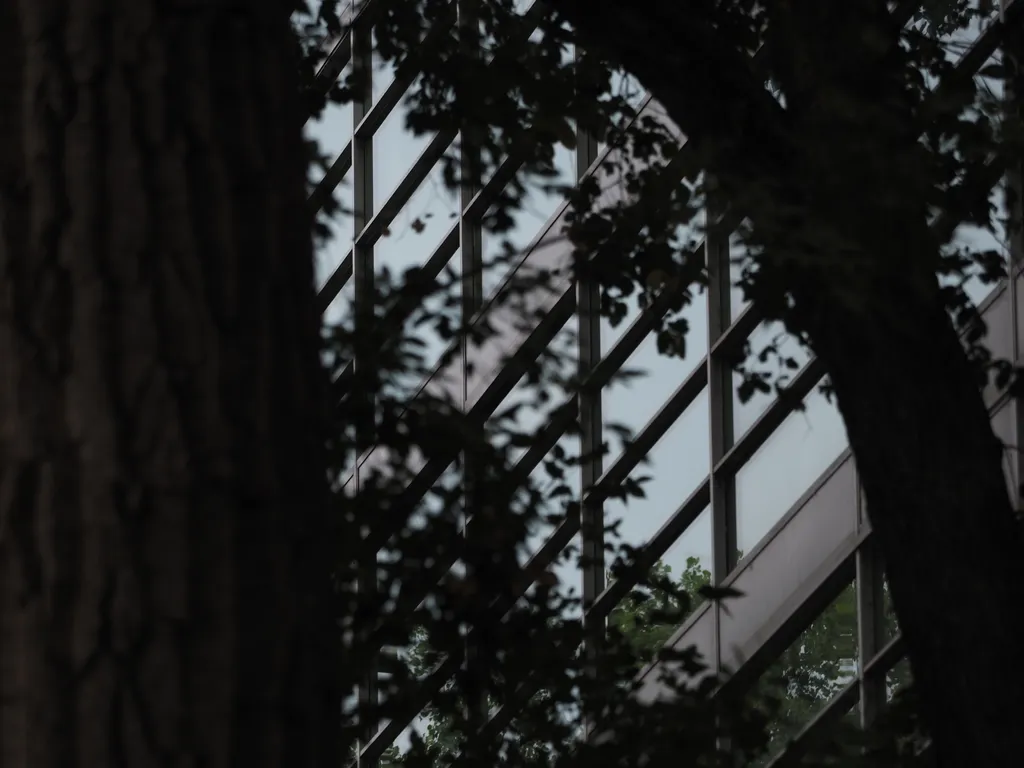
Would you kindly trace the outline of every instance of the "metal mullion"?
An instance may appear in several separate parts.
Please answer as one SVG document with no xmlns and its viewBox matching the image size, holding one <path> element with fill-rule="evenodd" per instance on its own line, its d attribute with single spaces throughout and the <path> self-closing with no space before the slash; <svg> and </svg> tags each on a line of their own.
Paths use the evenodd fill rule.
<svg viewBox="0 0 1024 768">
<path fill-rule="evenodd" d="M 860 687 L 859 708 L 860 726 L 865 729 L 871 726 L 885 705 L 885 693 L 884 678 L 864 674 L 869 661 L 875 657 L 885 644 L 884 627 L 883 567 L 874 541 L 869 537 L 856 552 L 856 568 L 858 636 L 858 678 Z"/>
<path fill-rule="evenodd" d="M 377 213 L 375 218 L 364 228 L 362 237 L 375 240 L 392 222 L 428 174 L 456 134 L 447 131 L 442 138 L 435 137 L 434 141 L 425 148 L 396 189 Z M 482 189 L 475 191 L 470 201 L 464 206 L 461 218 L 479 218 L 504 186 L 514 175 L 519 166 L 507 158 Z M 326 309 L 352 274 L 351 250 L 325 283 L 318 295 L 318 301 Z M 449 241 L 447 237 L 435 250 L 431 258 L 431 262 L 446 248 Z M 461 225 L 456 223 L 452 230 L 461 238 Z M 327 194 L 327 189 L 322 193 L 317 189 L 314 194 Z M 448 142 L 442 145 L 443 138 L 448 138 Z"/>
<path fill-rule="evenodd" d="M 584 651 L 594 665 L 587 670 L 590 675 L 596 674 L 596 662 L 606 639 L 607 623 L 606 618 L 592 615 L 591 608 L 605 589 L 605 551 L 606 539 L 603 499 L 588 498 L 590 489 L 598 482 L 603 473 L 603 434 L 602 387 L 590 385 L 578 389 L 580 440 L 581 541 L 580 560 L 583 611 Z M 585 382 L 601 359 L 601 296 L 599 284 L 594 279 L 577 277 L 578 358 L 577 373 L 579 382 Z M 577 182 L 581 181 L 590 170 L 599 152 L 597 139 L 576 127 L 576 168 Z M 592 725 L 592 713 L 584 713 L 584 733 L 589 735 Z M 581 58 L 577 49 L 574 53 L 578 66 Z"/>
<path fill-rule="evenodd" d="M 862 675 L 876 677 L 883 677 L 890 671 L 904 658 L 906 651 L 904 638 L 901 634 L 897 634 L 882 647 L 878 652 L 866 665 Z"/>
<path fill-rule="evenodd" d="M 375 406 L 370 388 L 373 360 L 371 349 L 362 342 L 368 341 L 370 334 L 365 332 L 372 327 L 374 308 L 374 271 L 372 247 L 361 247 L 354 244 L 352 264 L 354 287 L 354 309 L 355 317 L 353 382 L 350 396 L 357 399 L 354 410 L 357 449 L 360 454 L 373 444 L 373 434 Z M 373 170 L 372 139 L 353 138 L 352 147 L 353 171 L 353 202 L 354 242 L 373 214 Z M 371 105 L 372 55 L 369 26 L 357 25 L 350 30 L 354 79 L 362 89 L 353 102 L 353 120 L 357 125 Z M 375 658 L 367 667 L 359 691 L 362 742 L 369 740 L 377 730 L 379 699 L 378 665 Z M 361 551 L 358 567 L 358 589 L 363 595 L 375 596 L 378 590 L 377 549 Z M 359 768 L 376 768 L 377 761 L 359 759 Z"/>
<path fill-rule="evenodd" d="M 721 584 L 732 569 L 736 556 L 736 519 L 732 475 L 715 471 L 721 459 L 733 444 L 732 393 L 732 372 L 721 354 L 715 354 L 715 347 L 728 328 L 731 317 L 731 303 L 728 230 L 720 219 L 720 205 L 713 195 L 705 212 L 705 234 L 704 254 L 708 280 L 707 323 L 708 330 L 706 368 L 709 393 L 709 433 L 710 468 L 708 485 L 711 514 L 712 549 L 712 584 Z M 712 670 L 716 677 L 722 673 L 723 659 L 721 643 L 723 606 L 717 602 L 712 606 L 713 643 Z M 728 736 L 719 734 L 716 739 L 717 748 L 721 754 L 730 754 L 733 747 Z"/>
<path fill-rule="evenodd" d="M 480 162 L 479 149 L 468 140 L 466 126 L 462 125 L 455 140 L 459 146 L 459 233 L 461 268 L 460 326 L 468 327 L 468 320 L 476 316 L 483 302 L 483 256 L 482 229 L 479 219 L 474 220 L 461 214 L 476 193 Z M 463 486 L 465 502 L 465 525 L 463 533 L 468 550 L 482 538 L 477 534 L 479 526 L 469 526 L 470 522 L 486 500 L 480 486 L 483 468 L 472 451 L 463 451 Z M 481 56 L 479 19 L 475 0 L 455 0 L 460 51 L 472 62 Z M 470 681 L 483 683 L 486 678 L 485 650 L 479 645 L 477 632 L 470 632 L 465 639 L 465 670 Z M 468 402 L 468 386 L 473 344 L 470 333 L 462 333 L 458 341 L 461 348 L 461 410 L 465 412 Z M 486 717 L 489 707 L 486 685 L 468 693 L 467 717 L 478 728 Z M 486 418 L 471 427 L 481 433 L 485 432 Z"/>
<path fill-rule="evenodd" d="M 396 74 L 394 79 L 380 96 L 375 103 L 367 103 L 364 109 L 357 112 L 354 120 L 353 141 L 357 138 L 370 138 L 383 123 L 414 81 L 416 73 L 400 69 Z M 442 134 L 450 137 L 433 157 L 435 161 L 455 136 L 455 132 L 444 131 L 438 134 L 430 146 L 422 153 L 418 165 L 435 147 L 438 139 Z M 423 44 L 428 45 L 433 36 L 442 33 L 447 27 L 437 22 L 424 38 Z M 512 160 L 514 166 L 510 169 L 504 161 L 498 169 L 513 175 L 519 164 Z M 320 199 L 334 191 L 332 187 L 315 190 Z M 489 179 L 484 189 L 492 189 L 492 197 L 498 191 Z M 529 19 L 537 16 L 537 9 L 532 9 L 524 18 Z M 382 212 L 388 209 L 393 200 L 389 200 L 382 208 Z M 531 32 L 539 21 L 538 17 L 530 28 Z M 346 33 L 346 39 L 352 34 L 352 30 Z M 384 228 L 390 222 L 382 222 Z M 342 71 L 339 67 L 335 76 Z M 348 150 L 347 146 L 342 155 Z"/>
<path fill-rule="evenodd" d="M 732 367 L 721 353 L 715 354 L 715 346 L 729 327 L 731 294 L 729 254 L 729 233 L 712 221 L 716 211 L 708 211 L 706 250 L 708 278 L 708 349 L 712 351 L 707 356 L 710 417 L 711 492 L 713 549 L 712 564 L 712 577 L 715 584 L 721 584 L 736 563 L 736 521 L 732 474 L 715 471 L 722 459 L 733 446 L 732 381 Z"/>
</svg>

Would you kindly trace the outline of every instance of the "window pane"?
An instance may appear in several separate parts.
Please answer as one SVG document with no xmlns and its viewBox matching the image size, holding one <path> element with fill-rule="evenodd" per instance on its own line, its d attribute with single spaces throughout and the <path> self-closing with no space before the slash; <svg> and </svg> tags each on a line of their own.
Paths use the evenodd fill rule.
<svg viewBox="0 0 1024 768">
<path fill-rule="evenodd" d="M 622 631 L 628 638 L 644 664 L 655 661 L 658 653 L 666 644 L 680 625 L 699 607 L 705 598 L 699 592 L 701 588 L 710 584 L 711 574 L 707 569 L 710 546 L 710 510 L 706 508 L 675 545 L 674 551 L 657 563 L 654 570 L 659 576 L 667 578 L 688 596 L 682 601 L 669 591 L 650 587 L 641 588 L 640 592 L 649 596 L 648 600 L 637 599 L 634 589 L 614 608 L 609 617 L 609 625 Z M 655 611 L 662 612 L 661 616 L 656 616 Z M 671 565 L 674 561 L 679 567 Z"/>
<path fill-rule="evenodd" d="M 537 490 L 543 499 L 539 518 L 530 531 L 522 558 L 523 564 L 537 553 L 556 531 L 565 519 L 568 505 L 579 500 L 580 490 L 580 477 L 577 461 L 580 451 L 579 437 L 575 435 L 564 435 L 557 442 L 563 458 L 556 458 L 556 451 L 552 451 L 533 471 L 530 476 L 531 487 Z M 563 594 L 581 597 L 582 573 L 579 562 L 581 540 L 578 533 L 562 551 L 550 570 L 559 578 Z M 578 615 L 579 611 L 577 606 L 570 613 Z M 567 496 L 563 491 L 566 487 L 571 491 Z"/>
<path fill-rule="evenodd" d="M 994 211 L 992 228 L 982 227 L 971 224 L 962 225 L 957 228 L 950 247 L 956 249 L 968 249 L 974 253 L 994 251 L 1001 255 L 1004 263 L 1009 264 L 1009 242 L 1005 227 L 1008 215 L 1004 185 L 1001 183 L 994 187 L 989 199 Z M 994 288 L 994 284 L 984 282 L 978 274 L 976 269 L 971 269 L 969 278 L 964 282 L 964 289 L 975 304 L 980 304 Z"/>
<path fill-rule="evenodd" d="M 345 148 L 351 139 L 353 131 L 353 108 L 351 102 L 340 104 L 329 101 L 317 118 L 308 120 L 305 126 L 306 137 L 317 141 L 320 152 L 332 162 Z M 314 165 L 310 170 L 310 183 L 313 187 L 322 179 L 324 170 Z M 338 80 L 343 83 L 350 73 L 350 66 L 346 66 Z"/>
<path fill-rule="evenodd" d="M 805 409 L 791 414 L 736 475 L 737 547 L 741 553 L 749 553 L 761 539 L 811 486 L 847 446 L 846 432 L 837 408 L 816 388 L 804 400 Z"/>
<path fill-rule="evenodd" d="M 326 326 L 336 326 L 340 324 L 350 324 L 352 320 L 352 306 L 354 299 L 354 281 L 350 278 L 331 302 L 324 313 L 323 321 Z"/>
<path fill-rule="evenodd" d="M 440 164 L 438 163 L 416 191 L 375 246 L 375 266 L 378 271 L 387 270 L 394 285 L 403 285 L 404 275 L 409 268 L 424 266 L 456 222 L 458 207 L 457 197 L 443 183 Z M 451 284 L 454 276 L 442 272 L 439 276 L 440 286 L 421 302 L 425 309 L 416 318 L 433 318 L 434 322 L 407 327 L 407 332 L 414 333 L 426 346 L 420 351 L 428 367 L 432 367 L 451 340 L 439 331 L 436 321 L 442 316 L 452 319 L 454 329 L 457 325 L 460 284 Z M 460 272 L 460 260 L 457 251 L 448 263 L 455 276 Z"/>
<path fill-rule="evenodd" d="M 780 365 L 780 358 L 793 358 L 801 370 L 810 358 L 810 353 L 795 337 L 787 333 L 780 322 L 760 323 L 750 337 L 750 357 L 747 364 L 748 369 L 754 372 L 772 374 L 768 384 L 783 383 L 791 380 L 799 372 L 786 369 Z M 747 431 L 777 398 L 774 391 L 768 393 L 756 392 L 743 403 L 739 396 L 739 388 L 743 379 L 739 372 L 733 371 L 733 434 L 738 439 Z M 773 343 L 777 344 L 778 354 L 770 354 L 763 363 L 757 357 L 767 346 Z"/>
<path fill-rule="evenodd" d="M 693 601 L 690 609 L 695 609 L 703 599 L 695 591 L 700 587 L 710 583 L 712 550 L 712 528 L 710 507 L 706 507 L 670 548 L 662 558 L 662 562 L 670 569 L 670 574 L 675 578 L 683 581 Z"/>
<path fill-rule="evenodd" d="M 755 688 L 754 702 L 770 711 L 768 752 L 747 763 L 756 766 L 767 765 L 772 757 L 782 751 L 786 746 L 832 698 L 842 691 L 857 675 L 858 651 L 856 592 L 855 584 L 850 584 L 831 604 L 797 639 L 765 673 Z M 777 702 L 765 701 L 766 697 L 776 698 Z"/>
<path fill-rule="evenodd" d="M 744 295 L 744 291 L 736 284 L 742 274 L 744 264 L 747 251 L 745 246 L 741 242 L 739 232 L 733 232 L 729 237 L 730 253 L 730 280 L 731 284 L 730 305 L 731 321 L 735 321 L 743 312 L 749 304 Z"/>
<path fill-rule="evenodd" d="M 605 502 L 605 518 L 608 526 L 620 520 L 617 541 L 637 547 L 647 542 L 708 475 L 710 468 L 709 417 L 708 394 L 705 389 L 653 448 L 648 456 L 648 461 L 637 466 L 630 475 L 635 479 L 650 478 L 641 484 L 645 496 L 626 500 L 610 499 Z M 705 521 L 703 530 L 696 521 L 693 528 L 695 532 L 686 545 L 680 542 L 668 563 L 679 573 L 685 568 L 685 557 L 698 556 L 705 565 L 710 564 L 710 525 Z"/>
<path fill-rule="evenodd" d="M 614 379 L 603 391 L 603 417 L 606 424 L 626 426 L 635 436 L 666 402 L 671 395 L 704 359 L 707 349 L 707 296 L 702 290 L 684 310 L 682 316 L 689 322 L 689 329 L 685 337 L 685 353 L 683 357 L 671 357 L 658 352 L 656 334 L 649 334 L 629 357 L 622 368 L 628 371 L 635 371 L 637 375 L 621 380 Z M 620 454 L 623 447 L 618 437 L 609 435 L 606 430 L 605 440 L 610 448 L 606 458 L 606 468 Z M 603 320 L 602 335 L 602 347 L 605 341 L 605 329 L 610 325 Z"/>
<path fill-rule="evenodd" d="M 519 208 L 510 212 L 512 223 L 511 229 L 504 232 L 484 231 L 482 255 L 485 268 L 483 276 L 484 296 L 490 297 L 507 275 L 510 267 L 525 255 L 527 247 L 533 242 L 564 200 L 564 194 L 554 191 L 547 191 L 543 188 L 549 184 L 573 184 L 575 180 L 575 153 L 560 145 L 555 149 L 554 158 L 556 177 L 551 179 L 531 179 L 526 186 L 526 192 Z M 550 230 L 544 237 L 559 236 Z"/>
<path fill-rule="evenodd" d="M 382 59 L 377 52 L 378 51 L 376 29 L 371 32 L 372 60 L 372 99 L 375 104 L 381 95 L 386 91 L 388 87 L 395 79 L 395 67 L 393 63 Z"/>
<path fill-rule="evenodd" d="M 353 191 L 350 175 L 339 184 L 334 193 L 339 208 L 328 218 L 325 214 L 320 214 L 320 220 L 325 223 L 329 231 L 328 239 L 317 245 L 315 256 L 315 287 L 319 291 L 344 260 L 352 246 L 354 229 L 353 210 Z"/>
<path fill-rule="evenodd" d="M 684 314 L 690 324 L 690 329 L 685 338 L 687 350 L 698 348 L 702 350 L 697 359 L 707 351 L 707 297 L 703 286 L 697 283 L 687 286 L 691 299 L 690 304 L 684 310 Z M 642 310 L 639 301 L 639 293 L 635 291 L 630 296 L 621 298 L 626 310 L 621 320 L 614 326 L 607 317 L 601 317 L 601 350 L 603 355 L 612 349 L 623 334 L 641 314 Z M 699 234 L 703 229 L 705 220 L 704 212 L 700 211 L 689 224 L 676 227 L 674 246 L 681 250 L 701 241 Z M 695 256 L 703 262 L 705 255 L 702 245 Z M 681 258 L 682 254 L 677 251 L 677 257 Z M 688 351 L 686 359 L 691 359 Z"/>
<path fill-rule="evenodd" d="M 373 194 L 374 210 L 379 210 L 391 196 L 397 186 L 408 173 L 413 165 L 433 138 L 433 134 L 416 135 L 405 126 L 409 109 L 404 97 L 386 118 L 373 136 Z M 411 87 L 418 88 L 418 80 Z"/>
</svg>

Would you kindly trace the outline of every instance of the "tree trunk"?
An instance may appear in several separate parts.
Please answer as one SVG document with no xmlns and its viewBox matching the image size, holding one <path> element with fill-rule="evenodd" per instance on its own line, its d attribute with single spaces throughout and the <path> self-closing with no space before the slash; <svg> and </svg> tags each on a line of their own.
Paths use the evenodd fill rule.
<svg viewBox="0 0 1024 768">
<path fill-rule="evenodd" d="M 331 682 L 333 640 L 328 605 L 327 496 L 310 231 L 306 210 L 298 74 L 286 3 L 269 0 L 156 3 L 151 0 L 72 2 L 0 0 L 0 171 L 3 183 L 0 259 L 0 758 L 3 768 L 193 766 L 324 766 L 337 764 L 332 735 L 340 709 Z"/>
<path fill-rule="evenodd" d="M 1019 612 L 1024 600 L 1020 558 L 1024 542 L 1011 510 L 1003 468 L 1003 447 L 993 432 L 972 368 L 936 294 L 916 300 L 914 292 L 896 287 L 877 297 L 899 307 L 899 323 L 874 322 L 864 313 L 852 313 L 834 301 L 812 326 L 813 344 L 831 377 L 866 497 L 868 514 L 883 556 L 895 606 L 941 766 L 1018 766 L 1023 743 L 1018 721 L 1024 711 L 1024 657 L 1020 652 Z"/>
</svg>

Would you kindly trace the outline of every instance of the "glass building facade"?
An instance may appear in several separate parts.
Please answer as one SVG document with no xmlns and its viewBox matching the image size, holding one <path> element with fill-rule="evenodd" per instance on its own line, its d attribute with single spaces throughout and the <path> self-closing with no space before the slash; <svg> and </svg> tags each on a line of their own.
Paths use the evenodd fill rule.
<svg viewBox="0 0 1024 768">
<path fill-rule="evenodd" d="M 727 361 L 750 339 L 755 349 L 782 330 L 761 320 L 731 285 L 733 241 L 711 239 L 700 246 L 708 267 L 709 285 L 686 310 L 690 328 L 684 357 L 659 356 L 651 330 L 661 309 L 657 301 L 614 327 L 594 311 L 596 286 L 566 282 L 537 301 L 544 315 L 530 330 L 506 324 L 468 359 L 459 356 L 427 383 L 457 392 L 464 409 L 484 418 L 518 397 L 521 373 L 506 367 L 509 354 L 571 339 L 579 368 L 588 384 L 557 420 L 541 413 L 523 414 L 523 428 L 538 429 L 549 450 L 560 441 L 585 454 L 608 440 L 611 452 L 582 462 L 575 479 L 586 514 L 598 521 L 622 520 L 619 532 L 626 543 L 645 548 L 679 573 L 693 557 L 711 572 L 713 582 L 744 593 L 727 607 L 705 602 L 673 635 L 671 644 L 699 646 L 714 672 L 727 671 L 751 686 L 802 641 L 822 613 L 843 600 L 846 644 L 834 650 L 842 675 L 817 704 L 803 711 L 809 732 L 843 716 L 869 724 L 887 704 L 903 654 L 842 421 L 833 403 L 819 391 L 823 369 L 792 337 L 784 342 L 802 366 L 791 382 L 804 400 L 800 411 L 765 393 L 741 403 L 737 375 Z M 359 284 L 383 266 L 397 272 L 416 265 L 436 274 L 449 265 L 459 273 L 479 267 L 500 245 L 480 224 L 509 168 L 500 169 L 484 188 L 471 194 L 446 189 L 438 162 L 457 136 L 440 134 L 414 137 L 406 131 L 403 97 L 414 81 L 375 61 L 372 32 L 357 25 L 332 47 L 319 76 L 326 85 L 354 65 L 372 71 L 372 86 L 357 103 L 330 107 L 306 129 L 334 159 L 331 169 L 315 182 L 314 200 L 333 189 L 347 211 L 332 222 L 333 237 L 318 255 L 317 286 L 328 323 L 349 313 Z M 969 287 L 989 325 L 989 344 L 994 356 L 1019 361 L 1024 350 L 1024 287 L 1006 237 L 962 226 L 955 238 L 975 248 L 1001 248 L 1013 264 L 1012 278 L 994 286 L 977 283 Z M 530 266 L 567 264 L 569 246 L 557 236 L 565 216 L 565 201 L 538 189 L 531 192 L 508 236 Z M 1021 469 L 1018 405 L 993 389 L 986 393 L 995 431 L 1007 445 L 1006 473 L 1015 500 Z M 607 583 L 604 568 L 563 570 L 560 577 L 577 583 L 589 611 L 608 611 L 629 585 Z M 999 11 L 971 31 L 958 56 L 976 72 L 999 54 Z M 608 150 L 582 137 L 577 149 L 556 152 L 557 171 L 567 183 L 594 171 Z M 601 546 L 602 526 L 582 527 L 580 518 L 567 520 L 552 534 L 592 551 Z M 650 476 L 645 497 L 624 505 L 606 493 L 634 473 Z M 610 422 L 630 425 L 636 437 L 628 446 L 617 445 L 605 429 Z M 477 306 L 502 289 L 503 275 L 485 277 Z M 628 385 L 608 383 L 622 366 L 648 372 Z M 647 670 L 642 696 L 660 695 L 656 673 Z M 531 451 L 522 457 L 539 473 L 544 451 Z M 639 91 L 641 110 L 654 111 L 658 107 Z M 428 353 L 439 358 L 444 342 L 428 342 Z M 577 417 L 581 425 L 579 437 L 564 434 Z M 1001 205 L 1001 184 L 995 185 L 992 200 Z"/>
</svg>

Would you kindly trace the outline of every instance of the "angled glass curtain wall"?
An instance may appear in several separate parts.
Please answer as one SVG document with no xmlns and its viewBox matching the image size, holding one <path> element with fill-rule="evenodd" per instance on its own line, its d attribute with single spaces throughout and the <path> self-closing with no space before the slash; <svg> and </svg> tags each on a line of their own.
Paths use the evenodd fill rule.
<svg viewBox="0 0 1024 768">
<path fill-rule="evenodd" d="M 580 465 L 574 483 L 599 521 L 622 520 L 619 530 L 627 544 L 648 545 L 678 574 L 695 557 L 720 585 L 735 580 L 792 525 L 819 481 L 842 474 L 847 449 L 845 432 L 833 404 L 819 393 L 822 370 L 792 338 L 785 341 L 802 365 L 791 383 L 804 396 L 805 410 L 795 413 L 769 395 L 740 403 L 734 374 L 724 361 L 749 339 L 753 350 L 782 331 L 762 321 L 732 286 L 737 245 L 732 233 L 712 234 L 699 251 L 709 265 L 710 283 L 685 312 L 691 326 L 684 358 L 659 357 L 648 329 L 657 307 L 634 311 L 616 328 L 591 311 L 593 286 L 575 285 L 549 300 L 548 326 L 534 330 L 551 343 L 566 329 L 581 340 L 577 363 L 593 383 L 574 403 L 576 416 L 586 419 L 579 439 L 555 430 L 552 440 L 584 453 L 607 440 L 611 452 Z M 414 265 L 432 271 L 473 269 L 493 254 L 495 240 L 482 231 L 480 221 L 496 191 L 486 188 L 471 198 L 443 188 L 438 162 L 456 135 L 411 137 L 405 129 L 402 97 L 411 84 L 374 60 L 371 30 L 357 28 L 336 45 L 322 75 L 325 83 L 356 66 L 371 71 L 370 86 L 356 104 L 329 108 L 306 128 L 333 157 L 331 171 L 311 179 L 314 202 L 334 187 L 344 210 L 331 223 L 333 235 L 318 254 L 317 285 L 328 324 L 351 312 L 358 291 L 382 268 L 397 274 Z M 820 567 L 849 570 L 860 630 L 854 676 L 847 684 L 857 690 L 856 712 L 868 724 L 890 694 L 887 680 L 900 657 L 899 636 L 864 635 L 864 628 L 882 624 L 881 567 L 871 552 L 851 463 L 851 536 L 858 540 L 846 556 Z M 497 375 L 505 355 L 522 343 L 524 334 L 508 330 L 478 352 L 471 372 L 460 357 L 431 381 L 461 389 L 466 410 L 485 402 L 492 413 L 517 398 L 517 381 L 501 382 Z M 537 192 L 517 221 L 511 240 L 529 254 L 525 263 L 558 261 L 568 256 L 553 236 L 565 207 L 559 199 Z M 976 283 L 968 289 L 990 312 L 994 347 L 1017 359 L 1022 346 L 1017 279 L 984 298 L 989 289 Z M 603 564 L 586 571 L 563 566 L 558 575 L 581 589 L 593 610 L 607 611 L 629 586 L 606 583 Z M 760 647 L 770 649 L 808 629 L 815 616 L 804 613 L 788 624 L 774 615 L 753 620 Z M 722 638 L 728 622 L 711 606 L 704 606 L 677 633 L 677 642 L 695 637 Z M 578 152 L 558 154 L 558 171 L 567 178 L 578 177 L 610 149 L 581 140 Z M 625 504 L 608 498 L 608 490 L 631 475 L 651 475 L 646 498 Z M 997 429 L 1010 445 L 1017 443 L 1016 409 L 992 396 Z M 604 532 L 600 526 L 568 537 L 584 548 L 599 548 Z M 621 367 L 647 369 L 648 375 L 629 384 L 606 384 Z M 635 434 L 631 444 L 619 444 L 605 425 L 623 423 Z M 957 238 L 974 246 L 992 235 L 961 227 Z M 487 278 L 477 306 L 502 284 L 500 275 Z M 1007 461 L 1008 477 L 1020 477 L 1019 457 L 1014 451 Z M 445 342 L 428 338 L 428 352 L 438 359 Z M 634 98 L 647 109 L 657 109 L 641 91 Z M 712 660 L 717 668 L 730 653 L 719 649 Z M 996 186 L 992 198 L 1001 206 L 1006 195 Z M 548 532 L 538 532 L 534 545 L 539 551 Z M 532 471 L 539 474 L 544 454 L 539 455 Z M 1007 248 L 998 234 L 992 248 Z M 733 609 L 742 619 L 743 603 Z"/>
</svg>

